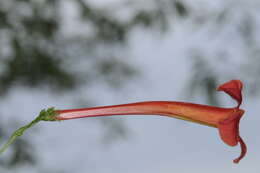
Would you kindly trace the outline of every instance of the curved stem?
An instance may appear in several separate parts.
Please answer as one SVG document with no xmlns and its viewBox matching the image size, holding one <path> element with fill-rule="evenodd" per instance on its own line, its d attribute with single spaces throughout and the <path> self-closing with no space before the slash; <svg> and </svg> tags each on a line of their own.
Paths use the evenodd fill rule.
<svg viewBox="0 0 260 173">
<path fill-rule="evenodd" d="M 57 121 L 54 117 L 56 116 L 56 112 L 55 112 L 54 108 L 50 108 L 46 110 L 44 108 L 35 119 L 28 124 L 24 126 L 21 127 L 15 131 L 13 133 L 9 138 L 5 144 L 0 148 L 0 154 L 2 154 L 16 139 L 24 133 L 24 131 L 30 128 L 36 124 L 41 121 Z"/>
</svg>

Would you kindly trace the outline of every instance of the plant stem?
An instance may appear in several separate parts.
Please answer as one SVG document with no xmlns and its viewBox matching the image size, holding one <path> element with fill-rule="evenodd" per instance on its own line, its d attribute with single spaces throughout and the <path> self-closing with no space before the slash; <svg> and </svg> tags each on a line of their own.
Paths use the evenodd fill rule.
<svg viewBox="0 0 260 173">
<path fill-rule="evenodd" d="M 36 124 L 41 121 L 57 121 L 56 117 L 55 119 L 56 113 L 54 108 L 48 108 L 47 110 L 43 109 L 35 119 L 28 124 L 24 126 L 21 127 L 15 131 L 13 133 L 9 138 L 5 144 L 0 148 L 0 154 L 2 154 L 16 139 L 24 133 L 24 131 L 30 128 Z"/>
</svg>

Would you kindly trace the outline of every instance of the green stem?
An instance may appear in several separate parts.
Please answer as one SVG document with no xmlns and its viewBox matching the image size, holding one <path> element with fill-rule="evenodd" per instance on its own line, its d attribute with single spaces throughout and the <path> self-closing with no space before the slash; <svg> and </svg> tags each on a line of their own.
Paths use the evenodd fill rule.
<svg viewBox="0 0 260 173">
<path fill-rule="evenodd" d="M 54 108 L 48 108 L 47 110 L 43 109 L 35 119 L 28 124 L 24 126 L 21 127 L 15 131 L 13 133 L 9 138 L 5 144 L 0 148 L 0 154 L 1 154 L 15 141 L 17 137 L 21 136 L 24 132 L 26 130 L 30 128 L 36 124 L 41 121 L 57 121 L 56 117 L 56 113 Z"/>
</svg>

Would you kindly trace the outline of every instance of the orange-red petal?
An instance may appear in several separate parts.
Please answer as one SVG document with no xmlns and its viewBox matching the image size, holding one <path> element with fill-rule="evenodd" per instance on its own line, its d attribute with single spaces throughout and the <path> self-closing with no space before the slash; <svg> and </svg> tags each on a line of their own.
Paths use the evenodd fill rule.
<svg viewBox="0 0 260 173">
<path fill-rule="evenodd" d="M 240 143 L 241 149 L 241 153 L 239 157 L 233 160 L 234 163 L 239 163 L 240 160 L 245 156 L 247 151 L 247 147 L 242 138 L 239 136 L 238 142 Z"/>
<path fill-rule="evenodd" d="M 227 119 L 220 121 L 218 125 L 219 133 L 222 140 L 228 145 L 233 146 L 237 145 L 238 141 L 239 131 L 239 123 L 240 119 L 242 116 L 244 112 L 243 110 L 239 110 L 232 115 L 232 116 Z"/>
<path fill-rule="evenodd" d="M 241 149 L 241 153 L 239 157 L 233 160 L 234 163 L 237 163 L 246 155 L 247 149 L 246 145 L 242 139 L 239 134 L 239 123 L 240 119 L 244 113 L 244 110 L 239 109 L 240 105 L 242 102 L 242 93 L 241 93 L 243 86 L 242 82 L 239 80 L 231 80 L 221 85 L 216 89 L 219 91 L 223 91 L 229 95 L 234 99 L 236 100 L 238 104 L 236 108 L 234 108 L 235 112 L 230 116 L 226 119 L 219 122 L 218 125 L 219 132 L 220 136 L 224 143 L 225 143 L 230 146 L 236 146 L 239 142 Z"/>
<path fill-rule="evenodd" d="M 243 86 L 242 82 L 239 80 L 233 80 L 229 81 L 221 85 L 216 89 L 219 91 L 223 91 L 229 95 L 234 99 L 237 101 L 238 105 L 237 107 L 239 107 L 242 101 L 242 95 L 241 93 Z"/>
<path fill-rule="evenodd" d="M 235 146 L 239 143 L 240 143 L 241 151 L 241 153 L 239 157 L 233 160 L 234 163 L 237 163 L 246 155 L 247 149 L 246 145 L 242 139 L 239 134 L 239 122 L 244 112 L 243 110 L 239 109 L 237 109 L 237 113 L 236 111 L 232 116 L 227 119 L 223 120 L 224 121 L 219 122 L 218 126 L 219 132 L 221 138 L 227 145 L 231 146 Z"/>
</svg>

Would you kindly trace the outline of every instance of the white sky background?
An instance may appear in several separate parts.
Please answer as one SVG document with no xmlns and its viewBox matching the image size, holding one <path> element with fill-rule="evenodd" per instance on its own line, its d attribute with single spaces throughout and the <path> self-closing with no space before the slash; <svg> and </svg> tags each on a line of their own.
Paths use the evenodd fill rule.
<svg viewBox="0 0 260 173">
<path fill-rule="evenodd" d="M 242 107 L 247 112 L 241 121 L 241 134 L 248 146 L 248 154 L 237 166 L 231 161 L 240 154 L 240 147 L 229 147 L 220 140 L 216 129 L 182 121 L 171 118 L 151 116 L 115 117 L 124 119 L 130 132 L 126 140 L 117 141 L 109 146 L 105 146 L 100 143 L 103 133 L 102 129 L 95 118 L 51 123 L 45 122 L 40 124 L 36 134 L 34 128 L 25 133 L 24 138 L 33 137 L 39 156 L 42 160 L 42 167 L 47 167 L 51 170 L 61 170 L 65 168 L 67 172 L 81 173 L 85 172 L 98 173 L 170 173 L 174 172 L 191 173 L 234 173 L 258 173 L 260 169 L 259 162 L 260 152 L 259 125 L 260 119 L 258 111 L 259 97 L 251 98 L 246 95 Z M 154 32 L 145 32 L 138 30 L 133 33 L 130 43 L 130 50 L 131 63 L 142 72 L 142 76 L 124 88 L 121 93 L 104 88 L 102 86 L 88 89 L 100 105 L 107 105 L 149 100 L 159 100 L 190 101 L 204 103 L 198 96 L 195 100 L 182 97 L 186 93 L 183 89 L 191 74 L 191 64 L 187 55 L 187 50 L 194 45 L 202 46 L 210 52 L 225 44 L 228 34 L 223 34 L 212 43 L 208 42 L 209 32 L 207 27 L 195 32 L 191 32 L 191 23 L 186 21 L 174 25 L 166 35 L 155 34 Z M 37 91 L 18 88 L 2 105 L 2 112 L 7 112 L 25 123 L 34 118 L 42 108 L 53 106 L 60 108 L 70 108 L 70 96 L 57 98 L 45 93 L 38 93 Z M 219 93 L 226 107 L 235 105 L 229 97 L 225 97 L 223 93 Z M 230 47 L 234 49 L 241 46 L 234 41 Z M 239 72 L 232 72 L 234 77 L 239 78 Z M 217 62 L 218 68 L 222 72 L 221 62 Z M 20 118 L 17 112 L 28 116 Z M 239 54 L 239 48 L 235 54 Z M 15 172 L 22 172 L 21 169 Z M 27 168 L 23 169 L 28 172 Z"/>
</svg>

